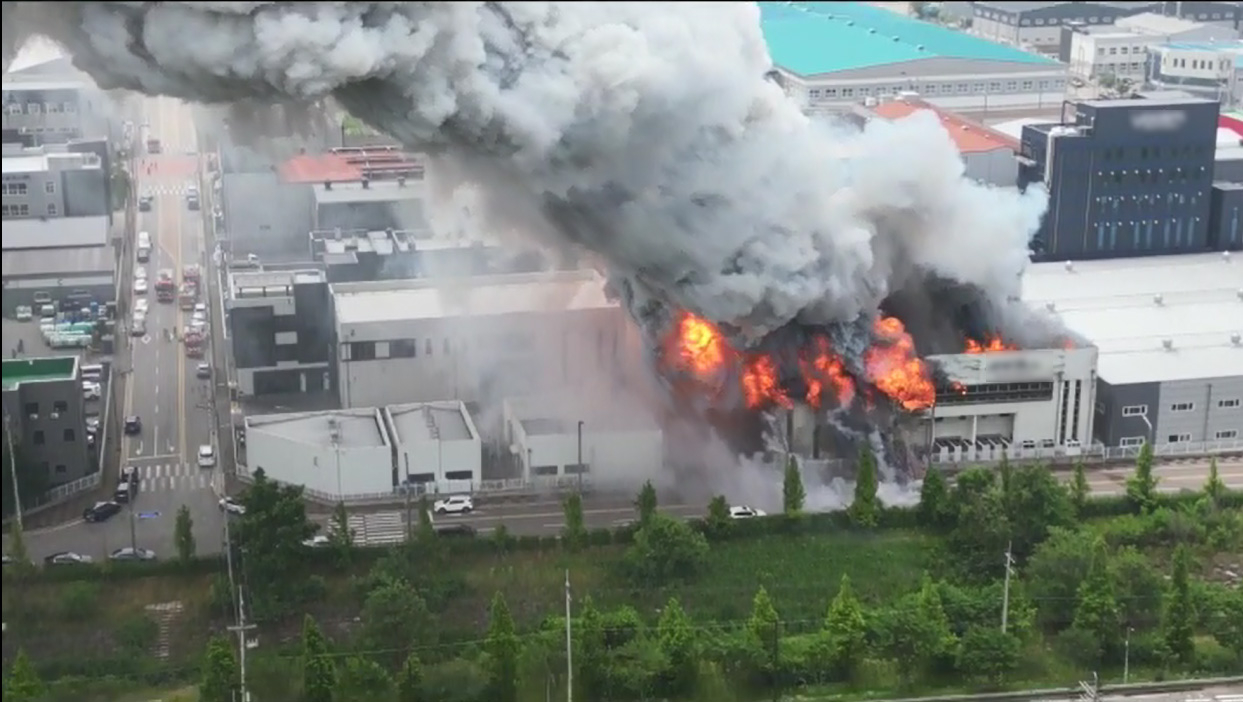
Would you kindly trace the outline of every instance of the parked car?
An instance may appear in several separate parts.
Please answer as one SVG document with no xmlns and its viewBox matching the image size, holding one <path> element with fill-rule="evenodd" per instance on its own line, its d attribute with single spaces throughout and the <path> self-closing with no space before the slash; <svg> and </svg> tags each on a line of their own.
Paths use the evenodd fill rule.
<svg viewBox="0 0 1243 702">
<path fill-rule="evenodd" d="M 141 433 L 142 429 L 142 422 L 140 417 L 136 415 L 126 417 L 124 425 L 124 433 L 128 435 L 136 435 Z"/>
<path fill-rule="evenodd" d="M 97 400 L 101 398 L 102 392 L 101 386 L 99 383 L 88 381 L 84 381 L 82 384 L 84 400 Z"/>
<path fill-rule="evenodd" d="M 148 212 L 152 210 L 153 201 L 154 199 L 151 194 L 143 194 L 139 199 L 138 203 L 140 212 Z"/>
<path fill-rule="evenodd" d="M 83 516 L 84 521 L 93 523 L 102 522 L 107 520 L 121 511 L 121 505 L 113 501 L 107 501 L 105 502 L 98 502 L 84 511 Z"/>
<path fill-rule="evenodd" d="M 149 290 L 149 285 L 146 278 L 136 278 L 134 281 L 133 292 L 137 295 L 146 295 Z"/>
<path fill-rule="evenodd" d="M 152 561 L 156 559 L 156 555 L 154 551 L 141 547 L 123 547 L 112 552 L 109 557 L 112 561 Z"/>
<path fill-rule="evenodd" d="M 216 458 L 213 445 L 208 444 L 199 446 L 197 460 L 200 468 L 210 468 L 215 466 Z"/>
<path fill-rule="evenodd" d="M 307 547 L 312 548 L 322 548 L 330 545 L 331 540 L 327 535 L 321 534 L 316 535 L 303 541 L 302 544 Z"/>
<path fill-rule="evenodd" d="M 219 506 L 221 510 L 231 514 L 244 515 L 246 511 L 245 506 L 231 497 L 227 496 L 219 499 Z"/>
<path fill-rule="evenodd" d="M 96 415 L 86 417 L 85 422 L 86 431 L 89 433 L 97 433 L 100 426 L 100 417 Z"/>
<path fill-rule="evenodd" d="M 140 475 L 137 467 L 132 465 L 122 467 L 120 474 L 121 481 L 138 487 L 140 483 Z"/>
<path fill-rule="evenodd" d="M 733 519 L 746 519 L 767 516 L 765 512 L 761 510 L 747 506 L 741 505 L 730 507 L 730 517 Z"/>
<path fill-rule="evenodd" d="M 449 537 L 473 537 L 477 535 L 476 529 L 468 524 L 459 523 L 437 526 L 436 525 L 435 530 L 438 535 Z"/>
<path fill-rule="evenodd" d="M 114 501 L 121 504 L 129 503 L 135 495 L 136 491 L 131 483 L 127 482 L 120 482 L 117 486 L 114 492 Z"/>
<path fill-rule="evenodd" d="M 470 514 L 473 510 L 473 501 L 470 496 L 460 495 L 456 495 L 434 502 L 433 511 L 437 514 Z"/>
<path fill-rule="evenodd" d="M 89 556 L 70 552 L 61 552 L 50 555 L 45 558 L 45 563 L 49 565 L 63 565 L 86 564 L 93 563 L 93 558 Z"/>
<path fill-rule="evenodd" d="M 199 362 L 196 367 L 196 377 L 200 379 L 207 379 L 211 378 L 212 372 L 212 367 L 210 363 L 204 362 Z"/>
</svg>

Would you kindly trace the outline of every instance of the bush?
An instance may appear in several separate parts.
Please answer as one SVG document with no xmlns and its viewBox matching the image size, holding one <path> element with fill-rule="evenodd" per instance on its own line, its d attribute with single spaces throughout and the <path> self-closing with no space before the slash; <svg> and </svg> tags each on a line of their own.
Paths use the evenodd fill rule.
<svg viewBox="0 0 1243 702">
<path fill-rule="evenodd" d="M 61 593 L 60 608 L 61 615 L 67 620 L 83 620 L 92 618 L 97 612 L 100 588 L 97 584 L 89 582 L 74 582 L 67 586 Z"/>
<path fill-rule="evenodd" d="M 121 647 L 135 653 L 147 652 L 157 641 L 159 632 L 159 626 L 154 620 L 145 615 L 135 615 L 124 620 L 118 626 L 115 633 L 116 640 Z"/>
</svg>

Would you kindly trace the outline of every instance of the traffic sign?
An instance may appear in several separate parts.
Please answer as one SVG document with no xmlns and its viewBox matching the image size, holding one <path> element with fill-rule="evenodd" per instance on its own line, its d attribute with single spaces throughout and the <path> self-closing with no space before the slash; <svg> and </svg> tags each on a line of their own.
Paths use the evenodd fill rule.
<svg viewBox="0 0 1243 702">
<path fill-rule="evenodd" d="M 156 511 L 154 512 L 142 512 L 137 515 L 138 518 L 143 520 L 150 519 L 154 519 L 160 517 L 160 512 Z"/>
</svg>

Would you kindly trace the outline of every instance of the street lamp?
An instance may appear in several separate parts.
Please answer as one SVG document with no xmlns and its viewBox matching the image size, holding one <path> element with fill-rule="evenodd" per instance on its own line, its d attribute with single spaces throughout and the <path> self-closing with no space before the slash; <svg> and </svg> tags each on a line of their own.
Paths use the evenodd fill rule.
<svg viewBox="0 0 1243 702">
<path fill-rule="evenodd" d="M 583 447 L 583 435 L 584 421 L 580 420 L 577 423 L 577 462 L 578 484 L 578 491 L 581 496 L 583 483 L 583 474 L 584 470 L 582 449 Z"/>
<path fill-rule="evenodd" d="M 1126 685 L 1129 679 L 1129 654 L 1130 638 L 1134 628 L 1127 626 L 1124 646 L 1124 659 L 1123 684 Z"/>
</svg>

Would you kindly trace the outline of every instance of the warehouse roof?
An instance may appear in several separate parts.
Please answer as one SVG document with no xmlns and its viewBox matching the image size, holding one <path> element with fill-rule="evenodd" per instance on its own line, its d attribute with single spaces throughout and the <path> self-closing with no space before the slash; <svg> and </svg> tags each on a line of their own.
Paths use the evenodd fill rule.
<svg viewBox="0 0 1243 702">
<path fill-rule="evenodd" d="M 902 119 L 920 111 L 930 111 L 936 115 L 961 153 L 982 153 L 1002 149 L 1017 151 L 1020 147 L 1019 140 L 996 130 L 916 99 L 901 99 L 881 103 L 868 109 L 877 116 L 890 120 Z"/>
<path fill-rule="evenodd" d="M 761 2 L 762 29 L 774 63 L 785 70 L 804 76 L 938 58 L 952 58 L 1052 66 L 1059 65 L 1054 60 L 934 24 L 914 19 L 860 2 Z"/>
<path fill-rule="evenodd" d="M 93 246 L 100 246 L 109 243 L 109 221 L 106 215 L 99 216 L 5 219 L 3 225 L 3 250 Z"/>
<path fill-rule="evenodd" d="M 418 181 L 402 184 L 395 181 L 373 181 L 361 182 L 332 183 L 330 187 L 323 183 L 312 185 L 316 204 L 387 202 L 418 199 L 424 197 L 424 190 Z"/>
<path fill-rule="evenodd" d="M 2 275 L 4 279 L 35 276 L 89 274 L 110 274 L 115 271 L 115 256 L 111 246 L 79 246 L 74 247 L 4 250 L 2 256 Z M 8 236 L 8 221 L 5 221 L 5 232 Z"/>
<path fill-rule="evenodd" d="M 459 441 L 479 438 L 464 404 L 458 401 L 447 401 L 443 402 L 419 403 L 396 405 L 385 408 L 391 420 L 390 425 L 395 433 L 395 439 L 399 442 L 438 441 Z"/>
<path fill-rule="evenodd" d="M 389 446 L 377 409 L 361 409 L 248 416 L 245 421 L 248 433 L 257 432 L 299 443 L 321 447 L 360 448 Z"/>
<path fill-rule="evenodd" d="M 1023 298 L 1034 304 L 1050 305 L 1069 328 L 1099 347 L 1099 376 L 1108 383 L 1119 384 L 1185 380 L 1243 375 L 1243 344 L 1234 343 L 1233 336 L 1243 333 L 1243 260 L 1223 254 L 1190 254 L 1183 255 L 1076 262 L 1072 264 L 1046 263 L 1031 265 L 1023 278 Z"/>
<path fill-rule="evenodd" d="M 338 325 L 469 316 L 488 316 L 518 313 L 607 308 L 617 306 L 606 294 L 604 280 L 592 271 L 564 271 L 566 272 L 483 276 L 461 279 L 414 279 L 336 284 L 331 286 Z"/>
</svg>

